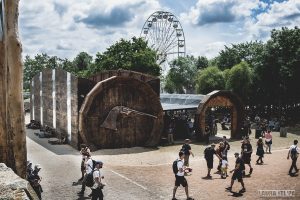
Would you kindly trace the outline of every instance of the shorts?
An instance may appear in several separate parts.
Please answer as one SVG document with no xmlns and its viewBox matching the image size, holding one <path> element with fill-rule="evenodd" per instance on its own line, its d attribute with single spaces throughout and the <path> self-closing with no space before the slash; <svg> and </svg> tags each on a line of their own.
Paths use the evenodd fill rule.
<svg viewBox="0 0 300 200">
<path fill-rule="evenodd" d="M 184 187 L 188 186 L 188 184 L 184 176 L 179 176 L 175 175 L 176 180 L 175 181 L 175 186 L 178 186 L 182 185 Z"/>
<path fill-rule="evenodd" d="M 240 171 L 235 171 L 232 176 L 232 180 L 236 180 L 237 179 L 239 181 L 243 180 L 242 179 L 242 172 Z"/>
<path fill-rule="evenodd" d="M 252 164 L 250 163 L 251 161 L 251 155 L 245 155 L 247 156 L 243 156 L 242 158 L 245 164 Z"/>
<path fill-rule="evenodd" d="M 210 169 L 214 168 L 213 167 L 213 160 L 210 160 L 206 159 L 207 164 L 207 168 Z"/>
</svg>

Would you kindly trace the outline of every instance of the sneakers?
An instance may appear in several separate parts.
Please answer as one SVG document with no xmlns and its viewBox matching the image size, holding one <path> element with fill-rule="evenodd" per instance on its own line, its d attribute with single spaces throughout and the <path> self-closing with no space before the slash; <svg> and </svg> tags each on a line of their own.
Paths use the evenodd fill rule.
<svg viewBox="0 0 300 200">
<path fill-rule="evenodd" d="M 227 189 L 225 190 L 232 191 L 232 187 L 228 187 L 224 189 Z"/>
<path fill-rule="evenodd" d="M 245 190 L 247 189 L 243 188 L 238 192 L 243 193 L 247 191 Z"/>
<path fill-rule="evenodd" d="M 249 175 L 251 175 L 253 171 L 253 168 L 250 168 Z"/>
<path fill-rule="evenodd" d="M 84 191 L 82 190 L 76 194 L 81 195 L 85 194 L 84 193 Z"/>
</svg>

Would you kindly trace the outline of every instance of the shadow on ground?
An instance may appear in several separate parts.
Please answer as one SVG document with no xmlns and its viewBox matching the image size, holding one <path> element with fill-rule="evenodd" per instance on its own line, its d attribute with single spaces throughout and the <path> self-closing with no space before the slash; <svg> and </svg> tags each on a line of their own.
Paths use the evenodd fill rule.
<svg viewBox="0 0 300 200">
<path fill-rule="evenodd" d="M 67 144 L 55 145 L 48 143 L 49 138 L 40 138 L 36 135 L 33 133 L 38 132 L 40 130 L 26 129 L 26 133 L 27 137 L 48 150 L 58 155 L 80 155 L 79 151 L 71 146 Z M 93 155 L 111 155 L 130 154 L 142 153 L 144 152 L 155 151 L 159 149 L 160 148 L 156 148 L 136 147 L 132 147 L 130 148 L 110 149 L 103 149 L 92 152 Z"/>
</svg>

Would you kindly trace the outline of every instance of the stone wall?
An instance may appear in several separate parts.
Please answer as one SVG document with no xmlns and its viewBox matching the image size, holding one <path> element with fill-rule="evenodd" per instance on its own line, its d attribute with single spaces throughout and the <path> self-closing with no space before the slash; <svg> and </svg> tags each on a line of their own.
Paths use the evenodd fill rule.
<svg viewBox="0 0 300 200">
<path fill-rule="evenodd" d="M 34 191 L 28 182 L 28 181 L 21 178 L 14 173 L 12 169 L 8 168 L 4 163 L 0 163 L 0 199 L 11 200 L 30 200 L 28 199 L 38 200 L 38 198 L 35 193 Z"/>
<path fill-rule="evenodd" d="M 59 137 L 67 137 L 70 144 L 76 148 L 77 148 L 78 138 L 78 78 L 71 74 L 63 70 L 59 69 L 51 70 L 53 69 L 44 69 L 43 71 L 35 75 L 32 80 L 31 89 L 31 119 L 41 122 L 42 125 L 46 125 L 50 127 L 55 128 L 57 132 Z"/>
</svg>

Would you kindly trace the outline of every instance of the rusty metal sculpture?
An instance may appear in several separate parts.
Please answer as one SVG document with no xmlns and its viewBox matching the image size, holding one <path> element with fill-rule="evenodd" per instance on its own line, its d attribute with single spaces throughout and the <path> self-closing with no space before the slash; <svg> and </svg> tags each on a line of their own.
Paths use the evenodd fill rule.
<svg viewBox="0 0 300 200">
<path fill-rule="evenodd" d="M 142 115 L 154 118 L 156 119 L 157 117 L 153 115 L 135 110 L 124 106 L 115 106 L 115 107 L 111 109 L 111 110 L 104 121 L 100 127 L 101 127 L 117 131 L 117 119 L 120 114 L 123 116 L 127 116 Z"/>
</svg>

